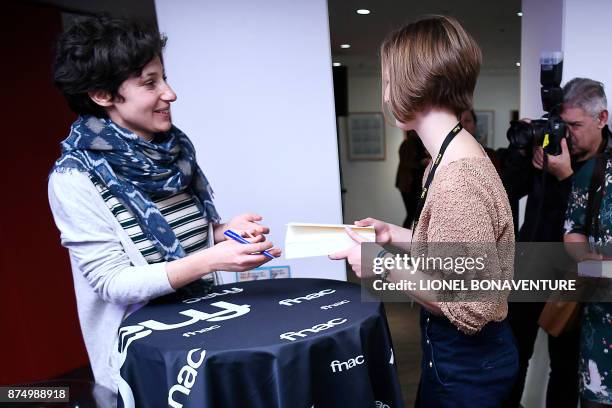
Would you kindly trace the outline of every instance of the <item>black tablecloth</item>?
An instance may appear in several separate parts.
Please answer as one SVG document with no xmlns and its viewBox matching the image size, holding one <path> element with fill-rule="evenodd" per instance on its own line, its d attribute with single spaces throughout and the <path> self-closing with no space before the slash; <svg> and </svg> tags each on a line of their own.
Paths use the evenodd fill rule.
<svg viewBox="0 0 612 408">
<path fill-rule="evenodd" d="M 228 407 L 289 407 L 364 407 L 393 408 L 403 406 L 397 376 L 391 341 L 382 304 L 372 299 L 364 300 L 359 286 L 340 281 L 315 279 L 280 279 L 238 283 L 214 287 L 208 295 L 150 304 L 127 317 L 120 330 L 119 349 L 122 358 L 119 406 Z"/>
</svg>

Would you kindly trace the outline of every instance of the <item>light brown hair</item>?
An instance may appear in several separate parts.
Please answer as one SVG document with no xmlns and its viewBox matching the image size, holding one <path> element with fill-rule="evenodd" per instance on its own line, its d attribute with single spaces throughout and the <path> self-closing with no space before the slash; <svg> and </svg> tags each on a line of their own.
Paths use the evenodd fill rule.
<svg viewBox="0 0 612 408">
<path fill-rule="evenodd" d="M 405 26 L 391 33 L 381 46 L 381 62 L 383 75 L 383 104 L 386 81 L 389 81 L 389 107 L 395 118 L 404 123 L 414 119 L 415 113 L 434 107 L 449 109 L 458 116 L 465 110 L 472 109 L 473 94 L 482 59 L 481 50 L 475 41 L 454 18 L 444 16 L 431 16 Z"/>
</svg>

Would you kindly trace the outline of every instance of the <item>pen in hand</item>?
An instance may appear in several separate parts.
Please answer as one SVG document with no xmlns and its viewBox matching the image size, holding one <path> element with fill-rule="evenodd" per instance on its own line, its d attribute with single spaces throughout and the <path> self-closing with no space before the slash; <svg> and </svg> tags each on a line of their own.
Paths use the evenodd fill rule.
<svg viewBox="0 0 612 408">
<path fill-rule="evenodd" d="M 224 233 L 226 236 L 240 243 L 245 244 L 249 244 L 251 243 L 235 232 L 231 230 L 226 230 Z M 261 253 L 267 257 L 271 259 L 274 259 L 275 257 L 267 251 L 262 251 Z"/>
</svg>

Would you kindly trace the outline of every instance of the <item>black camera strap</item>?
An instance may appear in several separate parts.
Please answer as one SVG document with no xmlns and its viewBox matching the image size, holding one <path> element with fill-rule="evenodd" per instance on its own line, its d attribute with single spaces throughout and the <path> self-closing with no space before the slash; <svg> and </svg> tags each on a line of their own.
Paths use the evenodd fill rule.
<svg viewBox="0 0 612 408">
<path fill-rule="evenodd" d="M 543 157 L 543 163 L 541 171 L 541 181 L 540 188 L 543 193 L 538 206 L 535 219 L 535 224 L 532 229 L 531 235 L 528 242 L 534 242 L 536 237 L 540 223 L 541 217 L 542 212 L 546 198 L 547 178 L 551 177 L 548 173 L 548 154 L 544 150 Z"/>
<path fill-rule="evenodd" d="M 430 185 L 433 180 L 435 173 L 442 158 L 448 146 L 453 139 L 463 128 L 460 121 L 448 134 L 444 140 L 439 151 L 437 156 L 431 168 L 421 194 L 416 210 L 413 223 L 412 230 L 414 234 L 416 228 L 423 208 L 427 197 L 428 190 Z"/>
</svg>

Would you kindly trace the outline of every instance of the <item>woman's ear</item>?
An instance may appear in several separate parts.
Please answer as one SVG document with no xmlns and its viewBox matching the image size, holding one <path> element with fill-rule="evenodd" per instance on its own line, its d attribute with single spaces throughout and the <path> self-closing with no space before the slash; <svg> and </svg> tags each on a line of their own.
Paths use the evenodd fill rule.
<svg viewBox="0 0 612 408">
<path fill-rule="evenodd" d="M 92 101 L 99 105 L 103 107 L 109 107 L 113 105 L 113 99 L 109 92 L 107 91 L 99 90 L 95 90 L 97 91 L 89 91 L 88 94 Z"/>
</svg>

